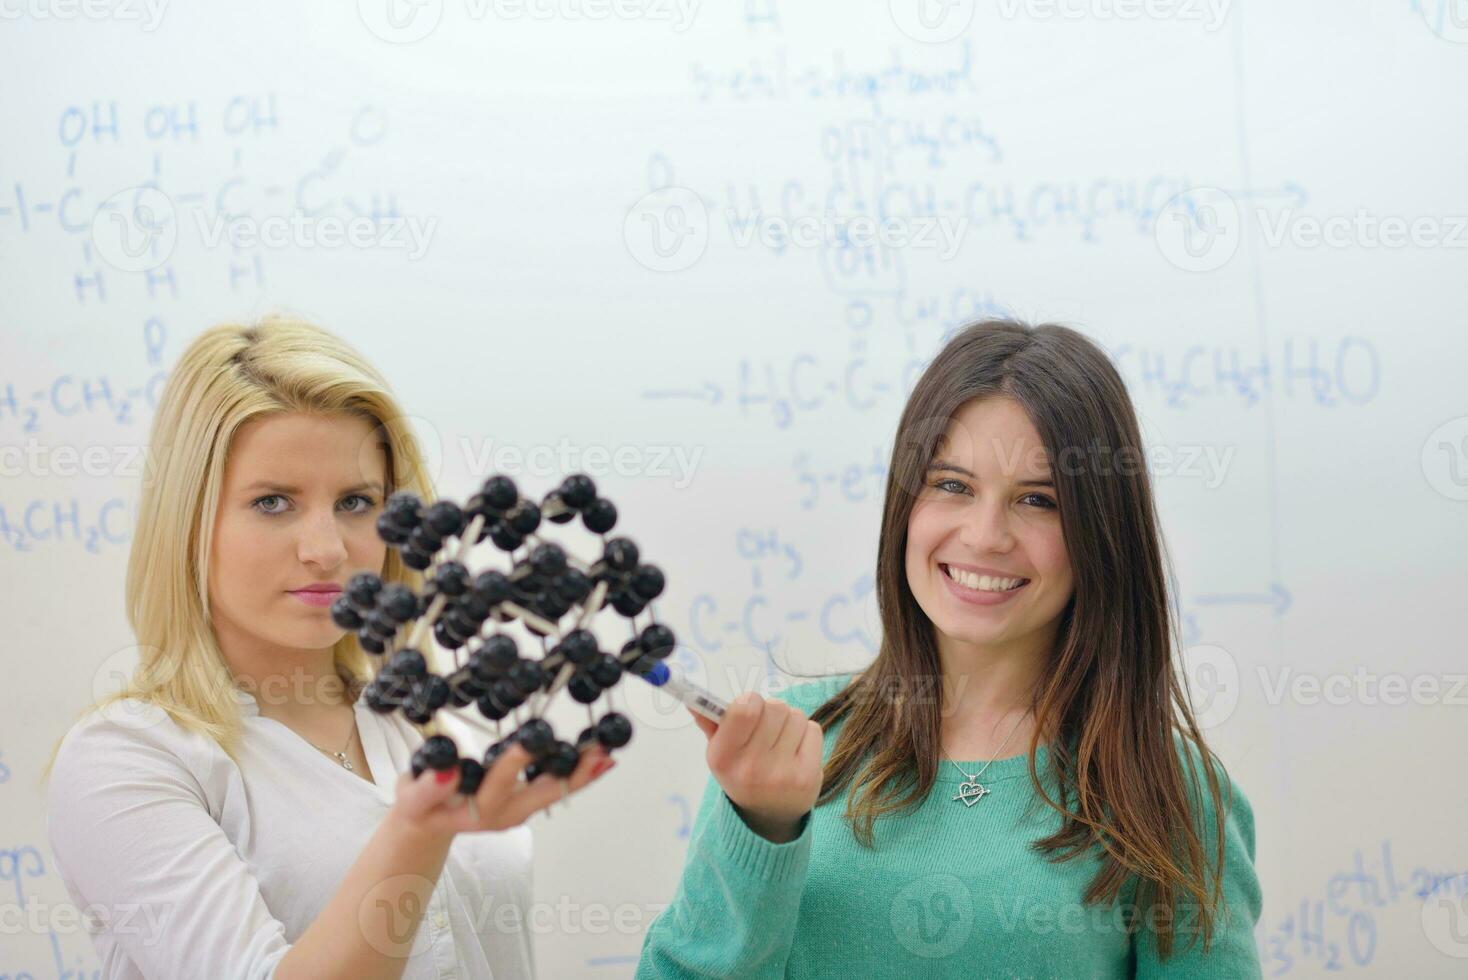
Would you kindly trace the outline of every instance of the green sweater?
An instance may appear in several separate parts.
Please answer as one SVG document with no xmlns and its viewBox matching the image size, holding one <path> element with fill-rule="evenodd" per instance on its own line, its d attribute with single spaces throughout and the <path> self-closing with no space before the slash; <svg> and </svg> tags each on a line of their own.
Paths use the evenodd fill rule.
<svg viewBox="0 0 1468 980">
<path fill-rule="evenodd" d="M 1136 887 L 1124 888 L 1121 905 L 1085 906 L 1082 895 L 1099 866 L 1099 849 L 1061 864 L 1050 863 L 1026 845 L 1059 829 L 1061 817 L 1041 800 L 1029 782 L 1025 755 L 993 761 L 980 781 L 992 791 L 970 809 L 953 799 L 963 778 L 947 763 L 919 808 L 875 821 L 875 850 L 860 846 L 843 817 L 847 793 L 813 810 L 794 841 L 775 845 L 749 829 L 715 781 L 710 779 L 690 837 L 685 867 L 673 902 L 648 928 L 636 976 L 640 978 L 839 978 L 845 980 L 972 978 L 1113 978 L 1136 977 L 1255 978 L 1262 976 L 1253 930 L 1261 912 L 1261 893 L 1253 865 L 1254 832 L 1251 806 L 1236 783 L 1225 833 L 1224 898 L 1208 955 L 1201 953 L 1201 939 L 1179 929 L 1171 959 L 1159 963 L 1152 933 L 1128 936 L 1122 909 L 1130 906 Z M 779 696 L 808 715 L 850 680 L 848 676 L 793 686 Z M 1196 748 L 1189 759 L 1201 779 L 1205 854 L 1212 854 L 1217 838 Z M 1044 778 L 1048 754 L 1043 745 L 1037 752 L 1037 772 Z M 825 754 L 833 747 L 840 722 L 825 733 Z M 960 763 L 972 774 L 983 762 Z"/>
</svg>

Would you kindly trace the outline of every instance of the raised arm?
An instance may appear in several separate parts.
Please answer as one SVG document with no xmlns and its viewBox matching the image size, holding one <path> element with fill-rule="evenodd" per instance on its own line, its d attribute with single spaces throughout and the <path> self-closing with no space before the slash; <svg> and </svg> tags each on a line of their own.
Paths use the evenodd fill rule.
<svg viewBox="0 0 1468 980">
<path fill-rule="evenodd" d="M 820 790 L 823 741 L 821 729 L 797 707 L 747 694 L 733 701 L 720 727 L 694 715 L 709 741 L 708 760 L 711 772 L 690 839 L 684 871 L 672 903 L 648 930 L 636 975 L 640 980 L 718 977 L 724 980 L 783 977 L 791 948 L 811 850 L 810 811 Z"/>
</svg>

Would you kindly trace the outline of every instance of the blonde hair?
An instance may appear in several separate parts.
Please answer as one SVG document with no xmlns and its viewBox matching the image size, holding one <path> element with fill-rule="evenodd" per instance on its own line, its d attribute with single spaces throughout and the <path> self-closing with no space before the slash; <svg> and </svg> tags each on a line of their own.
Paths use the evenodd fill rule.
<svg viewBox="0 0 1468 980">
<path fill-rule="evenodd" d="M 243 731 L 236 682 L 224 658 L 209 618 L 208 583 L 213 526 L 223 483 L 225 462 L 235 432 L 252 419 L 287 413 L 352 416 L 367 419 L 387 457 L 386 493 L 405 490 L 431 500 L 434 491 L 419 448 L 385 379 L 361 354 L 328 330 L 286 315 L 271 315 L 253 324 L 224 324 L 205 330 L 188 345 L 167 381 L 151 427 L 148 457 L 126 575 L 126 609 L 141 655 L 136 669 L 123 688 L 86 708 L 81 717 L 123 699 L 137 699 L 163 710 L 181 727 L 213 738 L 233 759 Z M 333 666 L 353 697 L 373 673 L 370 660 L 350 631 L 333 645 Z M 388 548 L 382 580 L 420 587 L 422 574 L 404 566 L 397 551 Z M 41 777 L 46 781 L 60 746 L 59 740 Z"/>
</svg>

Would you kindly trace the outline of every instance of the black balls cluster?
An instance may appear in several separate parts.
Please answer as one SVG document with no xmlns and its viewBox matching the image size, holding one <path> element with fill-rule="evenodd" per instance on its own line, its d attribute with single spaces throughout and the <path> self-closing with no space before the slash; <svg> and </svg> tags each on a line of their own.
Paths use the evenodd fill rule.
<svg viewBox="0 0 1468 980">
<path fill-rule="evenodd" d="M 640 562 L 639 550 L 634 542 L 624 536 L 606 540 L 602 558 L 592 566 L 591 575 L 595 581 L 605 581 L 608 586 L 608 602 L 620 615 L 630 618 L 642 613 L 649 602 L 661 595 L 666 585 L 665 577 L 657 566 Z"/>
<path fill-rule="evenodd" d="M 400 627 L 418 617 L 422 611 L 417 597 L 411 589 L 400 583 L 384 583 L 375 573 L 358 573 L 348 581 L 342 593 L 333 603 L 330 610 L 333 621 L 344 629 L 356 631 L 361 648 L 372 654 L 383 654 L 389 641 L 394 637 Z"/>
<path fill-rule="evenodd" d="M 590 531 L 597 534 L 605 534 L 615 527 L 618 515 L 615 505 L 609 500 L 598 496 L 594 480 L 583 474 L 574 474 L 565 478 L 559 487 L 546 495 L 541 505 L 541 511 L 547 520 L 560 524 L 568 523 L 580 514 L 584 526 Z"/>
</svg>

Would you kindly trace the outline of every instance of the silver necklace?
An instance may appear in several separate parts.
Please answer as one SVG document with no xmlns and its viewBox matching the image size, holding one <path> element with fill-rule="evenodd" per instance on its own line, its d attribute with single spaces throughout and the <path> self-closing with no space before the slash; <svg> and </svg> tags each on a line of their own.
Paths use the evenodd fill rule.
<svg viewBox="0 0 1468 980">
<path fill-rule="evenodd" d="M 961 768 L 944 749 L 940 749 L 951 764 L 964 776 L 966 781 L 961 784 L 957 795 L 952 798 L 970 808 L 992 791 L 978 782 L 979 778 L 994 760 L 1002 756 L 1003 750 L 1029 711 L 1027 710 L 1015 724 L 992 758 L 975 774 L 971 775 Z"/>
<path fill-rule="evenodd" d="M 322 748 L 307 740 L 309 744 L 325 754 L 335 759 L 345 770 L 354 771 L 354 766 L 346 753 L 357 733 L 354 711 L 354 719 L 352 728 L 347 741 L 340 752 L 332 752 Z"/>
</svg>

